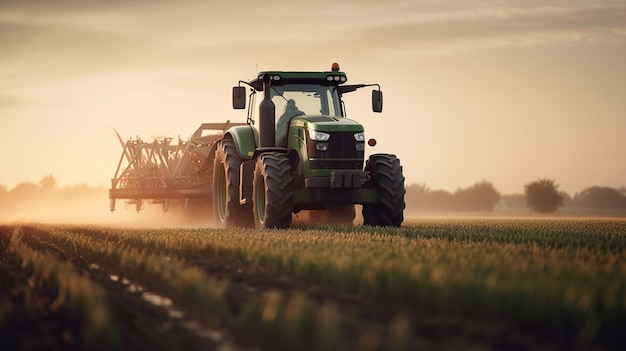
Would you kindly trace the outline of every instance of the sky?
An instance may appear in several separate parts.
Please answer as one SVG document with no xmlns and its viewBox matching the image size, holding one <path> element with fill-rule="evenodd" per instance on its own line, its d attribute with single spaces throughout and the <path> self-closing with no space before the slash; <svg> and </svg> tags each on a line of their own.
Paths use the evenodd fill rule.
<svg viewBox="0 0 626 351">
<path fill-rule="evenodd" d="M 231 88 L 240 80 L 252 79 L 259 70 L 329 70 L 332 62 L 338 62 L 351 83 L 379 83 L 384 93 L 384 113 L 371 113 L 369 90 L 360 90 L 345 97 L 349 117 L 363 123 L 368 138 L 377 138 L 378 144 L 367 153 L 394 153 L 400 158 L 407 184 L 423 183 L 432 189 L 455 191 L 486 179 L 502 194 L 523 193 L 523 185 L 540 178 L 549 178 L 571 195 L 591 186 L 626 187 L 626 7 L 626 1 L 532 0 L 453 1 L 441 0 L 247 1 L 152 1 L 0 0 L 0 185 L 10 189 L 22 181 L 36 182 L 52 173 L 60 187 L 83 183 L 108 188 L 122 151 L 113 129 L 126 138 L 139 136 L 146 140 L 164 136 L 188 138 L 202 122 L 245 121 L 245 112 L 231 109 Z"/>
</svg>

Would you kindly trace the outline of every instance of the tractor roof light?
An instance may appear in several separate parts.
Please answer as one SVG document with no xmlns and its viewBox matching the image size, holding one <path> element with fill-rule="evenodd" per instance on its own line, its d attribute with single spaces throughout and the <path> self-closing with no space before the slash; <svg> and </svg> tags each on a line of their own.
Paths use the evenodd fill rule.
<svg viewBox="0 0 626 351">
<path fill-rule="evenodd" d="M 346 82 L 347 80 L 346 76 L 344 75 L 329 75 L 325 78 L 330 82 Z"/>
<path fill-rule="evenodd" d="M 277 74 L 272 74 L 274 75 L 270 75 L 270 79 L 276 81 L 277 81 L 281 80 L 281 76 Z M 263 79 L 264 74 L 262 74 L 258 76 L 258 79 L 261 80 Z"/>
<path fill-rule="evenodd" d="M 338 72 L 340 69 L 339 64 L 337 62 L 333 62 L 331 66 L 331 70 L 334 72 Z"/>
</svg>

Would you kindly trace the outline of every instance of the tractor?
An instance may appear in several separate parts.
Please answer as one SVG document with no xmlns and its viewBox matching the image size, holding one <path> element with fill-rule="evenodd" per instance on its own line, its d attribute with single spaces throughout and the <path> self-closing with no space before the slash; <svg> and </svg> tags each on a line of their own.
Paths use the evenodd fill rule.
<svg viewBox="0 0 626 351">
<path fill-rule="evenodd" d="M 216 221 L 223 226 L 253 226 L 257 228 L 288 228 L 292 221 L 292 214 L 305 210 L 327 211 L 332 223 L 351 224 L 355 217 L 355 204 L 361 204 L 364 224 L 382 226 L 400 226 L 403 221 L 405 186 L 399 158 L 390 154 L 372 154 L 364 164 L 366 139 L 363 126 L 355 121 L 346 117 L 343 95 L 368 86 L 375 86 L 379 89 L 372 90 L 372 110 L 381 113 L 383 97 L 379 84 L 348 85 L 346 75 L 335 62 L 330 71 L 310 72 L 265 71 L 249 82 L 241 81 L 233 90 L 232 102 L 234 109 L 245 109 L 248 100 L 247 125 L 231 127 L 216 145 L 213 174 L 213 206 Z M 376 144 L 372 138 L 368 144 Z"/>
</svg>

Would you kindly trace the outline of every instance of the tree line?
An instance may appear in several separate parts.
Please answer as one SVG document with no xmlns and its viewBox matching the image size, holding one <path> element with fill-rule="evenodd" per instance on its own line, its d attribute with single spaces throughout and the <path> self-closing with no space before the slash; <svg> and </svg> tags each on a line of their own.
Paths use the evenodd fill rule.
<svg viewBox="0 0 626 351">
<path fill-rule="evenodd" d="M 30 182 L 23 182 L 18 184 L 10 190 L 0 184 L 0 202 L 1 208 L 6 208 L 12 205 L 17 205 L 27 203 L 33 201 L 56 200 L 67 200 L 78 199 L 90 196 L 96 196 L 105 193 L 105 189 L 101 187 L 90 187 L 85 184 L 81 184 L 69 187 L 58 187 L 56 180 L 52 175 L 47 175 L 41 179 L 38 183 Z"/>
<path fill-rule="evenodd" d="M 491 211 L 503 209 L 511 209 L 518 210 L 526 208 L 539 213 L 551 213 L 562 207 L 571 208 L 583 208 L 601 213 L 608 212 L 617 212 L 624 213 L 626 209 L 626 187 L 616 188 L 597 186 L 589 187 L 571 197 L 565 192 L 558 190 L 558 184 L 552 179 L 539 179 L 528 183 L 524 187 L 524 193 L 503 195 L 498 191 L 493 184 L 485 180 L 478 182 L 467 188 L 450 192 L 443 190 L 432 190 L 423 183 L 411 184 L 406 187 L 405 203 L 408 211 Z M 59 188 L 53 175 L 46 175 L 38 183 L 28 182 L 23 182 L 9 190 L 4 186 L 0 185 L 0 209 L 5 209 L 10 206 L 31 201 L 52 200 L 78 200 L 82 197 L 101 196 L 106 193 L 106 189 L 99 187 L 94 188 L 84 184 L 69 187 Z"/>
<path fill-rule="evenodd" d="M 619 212 L 623 214 L 626 210 L 626 187 L 616 188 L 597 186 L 589 187 L 573 196 L 558 190 L 558 185 L 553 179 L 539 179 L 524 185 L 524 193 L 517 194 L 501 195 L 489 181 L 481 181 L 465 189 L 457 189 L 454 193 L 443 190 L 432 190 L 424 184 L 411 184 L 406 187 L 406 205 L 408 210 L 447 211 L 491 211 L 505 208 L 517 210 L 527 209 L 539 213 L 551 213 L 562 207 L 586 209 L 600 213 L 607 212 Z"/>
<path fill-rule="evenodd" d="M 492 184 L 486 181 L 482 181 L 471 186 L 465 189 L 458 189 L 453 193 L 443 190 L 432 190 L 424 184 L 411 184 L 406 187 L 406 191 L 405 200 L 407 209 L 412 210 L 456 211 L 491 211 L 499 202 L 501 195 Z"/>
</svg>

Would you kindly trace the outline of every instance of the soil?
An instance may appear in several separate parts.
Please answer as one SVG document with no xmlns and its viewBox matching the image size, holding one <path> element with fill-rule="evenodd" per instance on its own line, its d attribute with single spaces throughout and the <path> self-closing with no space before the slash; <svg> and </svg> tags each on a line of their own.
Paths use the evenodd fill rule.
<svg viewBox="0 0 626 351">
<path fill-rule="evenodd" d="M 413 301 L 403 301 L 366 297 L 334 291 L 326 287 L 301 284 L 288 278 L 272 276 L 256 272 L 243 271 L 237 267 L 230 267 L 217 261 L 204 261 L 189 264 L 197 266 L 210 276 L 230 279 L 227 297 L 231 310 L 237 313 L 245 301 L 261 297 L 269 291 L 279 291 L 284 297 L 296 292 L 302 292 L 319 306 L 330 303 L 336 306 L 346 326 L 347 336 L 344 344 L 350 349 L 368 349 L 368 339 L 371 345 L 377 345 L 376 339 L 384 339 L 394 318 L 403 314 L 411 320 L 412 338 L 409 342 L 409 350 L 569 350 L 574 347 L 575 337 L 544 326 L 528 325 L 480 311 L 466 311 L 447 306 L 417 304 Z M 186 314 L 181 317 L 164 307 L 154 305 L 143 299 L 141 291 L 132 291 L 127 283 L 112 280 L 110 273 L 93 267 L 77 253 L 64 251 L 39 237 L 26 234 L 22 239 L 33 249 L 55 255 L 61 260 L 71 262 L 79 272 L 104 289 L 111 314 L 119 330 L 123 350 L 259 350 L 258 341 L 241 335 L 236 331 L 223 326 L 209 328 Z M 44 325 L 21 325 L 19 332 L 26 336 L 37 335 L 38 338 L 54 340 L 59 329 L 54 324 L 55 320 L 47 320 Z M 0 227 L 0 257 L 3 257 L 11 235 L 11 227 Z M 15 282 L 6 277 L 0 277 L 0 302 L 7 298 L 6 287 Z M 51 349 L 45 345 L 31 344 L 24 342 L 16 348 L 25 350 Z M 64 349 L 61 345 L 52 349 Z"/>
</svg>

